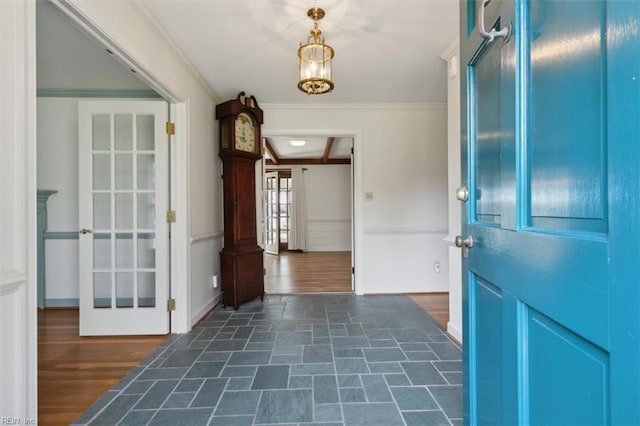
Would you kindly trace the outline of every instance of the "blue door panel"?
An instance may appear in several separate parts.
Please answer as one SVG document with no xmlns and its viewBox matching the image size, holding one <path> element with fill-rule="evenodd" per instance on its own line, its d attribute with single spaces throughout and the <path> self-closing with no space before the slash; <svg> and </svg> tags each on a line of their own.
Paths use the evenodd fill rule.
<svg viewBox="0 0 640 426">
<path fill-rule="evenodd" d="M 609 364 L 608 353 L 602 350 L 536 311 L 529 309 L 527 317 L 526 330 L 526 357 L 527 362 L 525 375 L 528 379 L 528 406 L 524 411 L 529 413 L 529 425 L 602 425 L 609 424 Z"/>
<path fill-rule="evenodd" d="M 471 345 L 475 346 L 472 350 L 477 354 L 475 363 L 473 368 L 475 381 L 470 385 L 474 388 L 474 393 L 477 397 L 477 417 L 482 425 L 497 425 L 502 424 L 503 407 L 502 402 L 502 387 L 503 383 L 502 368 L 503 361 L 502 352 L 503 301 L 500 289 L 479 278 L 475 282 L 475 287 L 470 293 L 470 309 L 473 313 L 472 323 L 473 333 L 475 337 Z"/>
<path fill-rule="evenodd" d="M 498 45 L 487 45 L 487 49 L 480 52 L 470 68 L 470 78 L 473 89 L 473 106 L 479 106 L 479 102 L 490 107 L 484 108 L 477 107 L 473 110 L 476 125 L 474 132 L 477 143 L 475 145 L 474 159 L 475 203 L 475 221 L 499 224 L 501 220 L 502 207 L 501 198 L 501 175 L 495 171 L 500 170 L 502 153 L 501 154 L 502 142 L 499 131 L 501 120 L 499 107 L 501 99 L 500 79 L 501 75 L 501 53 Z"/>
<path fill-rule="evenodd" d="M 527 225 L 540 228 L 606 233 L 606 191 L 605 102 L 606 77 L 605 38 L 605 16 L 604 3 L 599 1 L 580 1 L 578 8 L 574 2 L 560 1 L 525 2 L 524 8 L 523 25 L 529 27 L 527 53 L 523 57 L 527 71 L 525 75 L 529 89 L 524 95 L 528 113 L 525 143 L 529 150 L 528 169 L 530 194 L 530 219 Z"/>
</svg>

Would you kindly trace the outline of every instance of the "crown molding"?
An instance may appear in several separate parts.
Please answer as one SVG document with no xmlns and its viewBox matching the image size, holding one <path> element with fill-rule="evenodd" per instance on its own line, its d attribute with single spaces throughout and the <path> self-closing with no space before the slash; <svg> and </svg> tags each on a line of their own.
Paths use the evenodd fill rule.
<svg viewBox="0 0 640 426">
<path fill-rule="evenodd" d="M 270 109 L 292 109 L 296 110 L 305 109 L 339 109 L 370 110 L 385 109 L 406 110 L 440 109 L 448 107 L 446 103 L 335 103 L 311 104 L 289 103 L 261 103 L 260 105 L 263 110 Z"/>
</svg>

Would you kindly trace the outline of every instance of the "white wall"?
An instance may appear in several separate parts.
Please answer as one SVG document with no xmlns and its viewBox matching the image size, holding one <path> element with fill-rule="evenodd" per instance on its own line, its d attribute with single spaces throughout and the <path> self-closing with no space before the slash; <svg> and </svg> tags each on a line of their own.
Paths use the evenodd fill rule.
<svg viewBox="0 0 640 426">
<path fill-rule="evenodd" d="M 461 202 L 456 199 L 456 189 L 461 185 L 460 132 L 460 89 L 459 42 L 457 38 L 442 56 L 443 60 L 447 61 L 448 78 L 448 197 L 449 215 L 448 219 L 449 231 L 446 240 L 449 244 L 449 320 L 447 326 L 447 331 L 460 342 L 462 342 L 462 280 L 461 251 L 453 243 L 455 236 L 461 234 Z"/>
<path fill-rule="evenodd" d="M 354 137 L 355 153 L 355 235 L 356 293 L 440 292 L 448 290 L 448 262 L 447 243 L 443 241 L 447 233 L 447 126 L 446 105 L 324 105 L 320 106 L 261 104 L 265 112 L 264 136 L 274 136 L 287 134 L 349 136 Z M 364 192 L 373 192 L 374 200 L 364 201 Z M 433 262 L 440 262 L 441 273 L 434 272 Z"/>
<path fill-rule="evenodd" d="M 214 105 L 221 101 L 175 46 L 175 44 L 140 2 L 89 2 L 81 0 L 70 0 L 66 2 L 53 4 L 81 25 L 98 40 L 113 51 L 115 57 L 136 70 L 138 75 L 153 89 L 175 105 L 171 112 L 177 112 L 176 136 L 172 142 L 172 154 L 175 161 L 172 176 L 172 206 L 176 211 L 176 222 L 172 226 L 172 295 L 176 300 L 176 310 L 172 314 L 172 332 L 187 332 L 198 318 L 193 314 L 205 312 L 214 305 L 219 295 L 219 289 L 215 291 L 210 286 L 210 276 L 217 271 L 218 244 L 210 243 L 222 230 L 222 207 L 219 203 L 221 167 L 216 157 L 217 139 L 214 122 Z"/>
<path fill-rule="evenodd" d="M 0 183 L 0 262 L 0 419 L 3 423 L 15 421 L 35 423 L 37 414 L 37 337 L 36 292 L 37 269 L 36 258 L 36 223 L 35 90 L 35 2 L 13 2 L 0 2 L 0 109 Z"/>
<path fill-rule="evenodd" d="M 306 190 L 308 251 L 351 251 L 351 165 L 300 165 L 305 168 L 304 175 Z M 269 166 L 269 169 L 290 169 L 290 166 Z"/>
</svg>

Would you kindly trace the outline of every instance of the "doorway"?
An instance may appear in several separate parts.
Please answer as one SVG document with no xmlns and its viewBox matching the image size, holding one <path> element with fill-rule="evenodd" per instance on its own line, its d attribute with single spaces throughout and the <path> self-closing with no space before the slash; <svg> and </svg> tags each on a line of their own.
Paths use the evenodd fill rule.
<svg viewBox="0 0 640 426">
<path fill-rule="evenodd" d="M 353 202 L 353 136 L 298 136 L 270 136 L 263 139 L 265 156 L 262 177 L 262 211 L 259 215 L 262 219 L 262 233 L 265 251 L 265 292 L 275 294 L 353 292 L 354 207 Z"/>
</svg>

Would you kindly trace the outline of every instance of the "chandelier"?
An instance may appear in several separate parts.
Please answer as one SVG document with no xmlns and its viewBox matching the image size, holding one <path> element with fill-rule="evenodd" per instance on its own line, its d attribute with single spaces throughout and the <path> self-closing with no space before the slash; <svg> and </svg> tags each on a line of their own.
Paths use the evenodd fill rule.
<svg viewBox="0 0 640 426">
<path fill-rule="evenodd" d="M 334 89 L 334 84 L 331 80 L 332 76 L 331 61 L 334 56 L 334 52 L 333 48 L 326 44 L 323 37 L 321 37 L 322 32 L 318 27 L 318 21 L 324 17 L 325 13 L 323 9 L 319 8 L 312 8 L 307 11 L 307 16 L 314 21 L 314 26 L 310 33 L 306 45 L 301 42 L 297 53 L 299 58 L 299 77 L 298 88 L 309 95 L 314 94 L 321 94 L 330 92 Z"/>
</svg>

